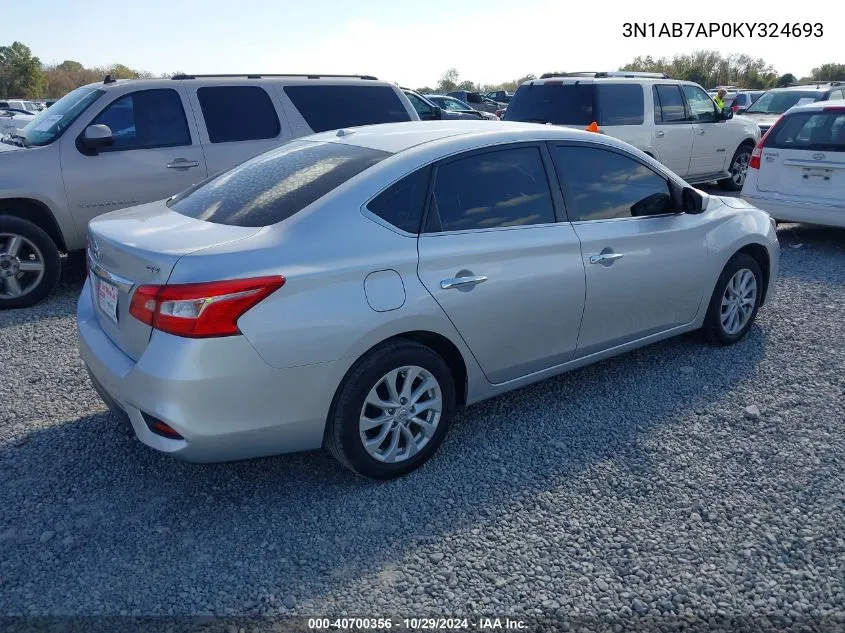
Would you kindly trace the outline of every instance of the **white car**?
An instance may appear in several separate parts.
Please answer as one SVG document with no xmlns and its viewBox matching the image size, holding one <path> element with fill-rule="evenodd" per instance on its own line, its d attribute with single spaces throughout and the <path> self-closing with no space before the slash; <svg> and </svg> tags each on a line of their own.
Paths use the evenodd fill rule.
<svg viewBox="0 0 845 633">
<path fill-rule="evenodd" d="M 0 109 L 10 109 L 31 112 L 35 115 L 43 109 L 40 105 L 32 101 L 16 99 L 10 100 L 0 100 Z"/>
<path fill-rule="evenodd" d="M 25 113 L 21 111 L 0 109 L 0 137 L 9 135 L 24 127 L 35 118 L 35 113 Z"/>
<path fill-rule="evenodd" d="M 755 206 L 766 211 L 776 220 L 841 227 L 845 227 L 845 103 L 816 102 L 791 108 L 771 127 L 758 144 L 752 156 L 748 173 L 741 196 Z"/>
<path fill-rule="evenodd" d="M 574 73 L 525 82 L 517 91 L 504 114 L 504 120 L 541 123 L 583 128 L 594 124 L 598 131 L 629 143 L 659 161 L 690 183 L 717 182 L 725 190 L 738 191 L 742 188 L 751 154 L 761 134 L 757 124 L 744 116 L 735 116 L 730 108 L 720 109 L 703 88 L 693 82 L 674 80 L 661 73 L 620 72 Z"/>
</svg>

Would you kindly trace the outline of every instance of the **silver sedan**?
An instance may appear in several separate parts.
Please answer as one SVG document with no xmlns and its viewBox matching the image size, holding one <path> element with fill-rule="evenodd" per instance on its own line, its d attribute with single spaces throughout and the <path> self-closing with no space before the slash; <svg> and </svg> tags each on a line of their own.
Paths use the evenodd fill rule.
<svg viewBox="0 0 845 633">
<path fill-rule="evenodd" d="M 436 451 L 460 407 L 659 340 L 695 330 L 712 344 L 731 345 L 745 337 L 761 305 L 771 298 L 779 266 L 779 246 L 771 217 L 741 200 L 711 196 L 694 189 L 657 162 L 627 144 L 604 135 L 534 124 L 455 121 L 379 125 L 324 133 L 290 142 L 164 201 L 103 215 L 89 223 L 89 276 L 78 302 L 79 348 L 95 386 L 109 407 L 150 447 L 191 461 L 221 461 L 324 448 L 357 473 L 380 480 L 400 476 L 422 465 Z"/>
</svg>

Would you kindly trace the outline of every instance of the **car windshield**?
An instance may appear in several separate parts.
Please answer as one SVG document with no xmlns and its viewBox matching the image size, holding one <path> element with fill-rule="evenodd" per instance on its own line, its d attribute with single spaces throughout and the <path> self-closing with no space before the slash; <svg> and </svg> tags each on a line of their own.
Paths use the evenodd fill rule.
<svg viewBox="0 0 845 633">
<path fill-rule="evenodd" d="M 822 93 L 818 91 L 802 91 L 794 90 L 776 91 L 772 90 L 759 97 L 745 113 L 748 114 L 765 114 L 778 115 L 782 114 L 794 106 L 801 100 L 805 102 L 813 102 L 818 100 Z"/>
<path fill-rule="evenodd" d="M 472 110 L 468 105 L 463 103 L 456 99 L 443 97 L 433 97 L 432 100 L 440 107 L 446 110 L 453 111 L 461 111 Z"/>
<path fill-rule="evenodd" d="M 89 86 L 84 86 L 72 91 L 56 102 L 48 109 L 41 111 L 24 128 L 15 134 L 23 141 L 24 146 L 41 146 L 49 144 L 56 140 L 78 117 L 87 107 L 106 92 Z"/>
</svg>

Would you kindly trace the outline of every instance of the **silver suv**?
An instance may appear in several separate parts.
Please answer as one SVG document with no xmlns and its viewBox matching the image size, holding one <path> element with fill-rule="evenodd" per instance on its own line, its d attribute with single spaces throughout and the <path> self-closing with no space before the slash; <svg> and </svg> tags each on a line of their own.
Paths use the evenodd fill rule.
<svg viewBox="0 0 845 633">
<path fill-rule="evenodd" d="M 0 309 L 27 307 L 47 296 L 57 284 L 61 268 L 60 253 L 84 250 L 87 224 L 94 216 L 121 208 L 165 199 L 286 141 L 317 132 L 362 125 L 420 120 L 413 107 L 397 85 L 368 76 L 315 75 L 177 75 L 171 79 L 106 81 L 77 88 L 0 143 L 0 305 Z"/>
</svg>

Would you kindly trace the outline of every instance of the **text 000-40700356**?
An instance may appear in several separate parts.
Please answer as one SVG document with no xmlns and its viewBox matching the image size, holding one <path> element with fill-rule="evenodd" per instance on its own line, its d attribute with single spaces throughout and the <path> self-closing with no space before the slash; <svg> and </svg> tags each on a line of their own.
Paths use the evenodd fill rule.
<svg viewBox="0 0 845 633">
<path fill-rule="evenodd" d="M 694 37 L 776 38 L 781 37 L 801 38 L 822 37 L 824 33 L 823 23 L 799 23 L 733 22 L 673 22 L 669 23 L 645 22 L 625 22 L 623 26 L 623 38 L 654 38 L 667 37 L 671 38 Z"/>
</svg>

